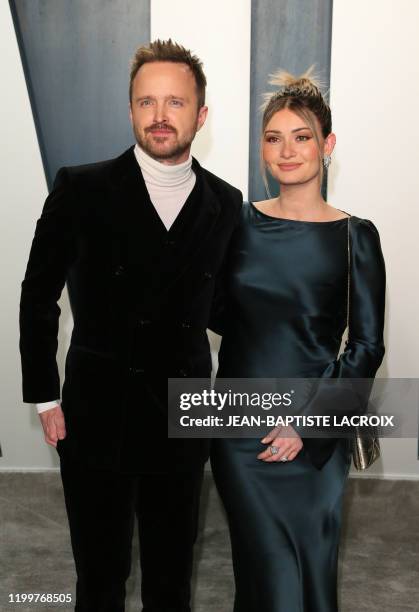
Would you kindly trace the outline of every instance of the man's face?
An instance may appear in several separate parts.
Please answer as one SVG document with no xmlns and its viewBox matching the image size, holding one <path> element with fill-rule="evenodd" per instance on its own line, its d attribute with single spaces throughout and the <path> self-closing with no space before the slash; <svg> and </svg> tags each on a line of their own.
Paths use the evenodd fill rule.
<svg viewBox="0 0 419 612">
<path fill-rule="evenodd" d="M 138 71 L 133 81 L 132 96 L 130 103 L 130 118 L 136 139 L 140 147 L 153 158 L 163 163 L 170 164 L 176 164 L 185 161 L 189 156 L 191 144 L 197 131 L 201 128 L 205 121 L 207 114 L 207 107 L 203 106 L 198 111 L 198 103 L 195 79 L 191 70 L 186 64 L 170 62 L 151 62 L 143 65 Z"/>
</svg>

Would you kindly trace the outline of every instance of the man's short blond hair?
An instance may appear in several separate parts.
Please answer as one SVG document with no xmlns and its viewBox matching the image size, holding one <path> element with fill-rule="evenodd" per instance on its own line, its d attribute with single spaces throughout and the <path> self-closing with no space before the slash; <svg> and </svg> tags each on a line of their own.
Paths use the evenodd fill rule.
<svg viewBox="0 0 419 612">
<path fill-rule="evenodd" d="M 205 93 L 207 81 L 203 69 L 203 65 L 199 58 L 190 51 L 170 39 L 166 40 L 157 39 L 146 46 L 141 46 L 137 49 L 131 65 L 129 91 L 129 98 L 131 103 L 132 99 L 133 81 L 138 71 L 145 63 L 158 62 L 171 62 L 184 64 L 188 66 L 192 72 L 195 79 L 198 102 L 198 109 L 205 105 Z"/>
</svg>

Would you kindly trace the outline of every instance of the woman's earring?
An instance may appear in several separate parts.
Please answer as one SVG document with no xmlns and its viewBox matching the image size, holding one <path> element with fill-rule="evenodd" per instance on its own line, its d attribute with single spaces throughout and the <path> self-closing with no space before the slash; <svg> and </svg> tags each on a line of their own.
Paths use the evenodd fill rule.
<svg viewBox="0 0 419 612">
<path fill-rule="evenodd" d="M 326 170 L 328 169 L 331 163 L 331 156 L 329 155 L 325 155 L 323 158 L 323 165 Z"/>
</svg>

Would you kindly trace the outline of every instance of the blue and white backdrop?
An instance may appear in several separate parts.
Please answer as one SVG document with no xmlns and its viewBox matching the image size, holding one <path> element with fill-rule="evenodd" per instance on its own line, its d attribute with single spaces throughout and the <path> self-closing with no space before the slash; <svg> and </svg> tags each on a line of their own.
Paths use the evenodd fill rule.
<svg viewBox="0 0 419 612">
<path fill-rule="evenodd" d="M 299 73 L 315 63 L 329 91 L 338 143 L 329 175 L 328 199 L 333 205 L 374 221 L 380 230 L 389 278 L 386 340 L 389 350 L 380 372 L 382 376 L 419 377 L 419 336 L 416 319 L 419 308 L 417 227 L 419 222 L 417 155 L 419 136 L 416 107 L 419 96 L 418 68 L 419 44 L 415 26 L 419 18 L 419 4 L 405 0 L 265 0 L 115 0 L 12 0 L 0 3 L 0 21 L 2 93 L 0 104 L 1 154 L 2 275 L 0 438 L 5 456 L 0 461 L 0 469 L 45 469 L 57 466 L 55 452 L 44 445 L 34 408 L 21 403 L 17 324 L 19 293 L 36 220 L 58 167 L 113 157 L 133 143 L 128 116 L 128 65 L 136 47 L 155 38 L 173 38 L 194 51 L 203 59 L 208 81 L 209 119 L 194 143 L 193 152 L 204 166 L 239 187 L 247 198 L 263 199 L 264 192 L 258 169 L 259 107 L 269 73 L 280 67 Z M 385 440 L 382 462 L 374 468 L 377 474 L 394 477 L 419 478 L 416 440 Z M 63 294 L 59 361 L 61 366 L 72 324 L 67 299 Z"/>
</svg>

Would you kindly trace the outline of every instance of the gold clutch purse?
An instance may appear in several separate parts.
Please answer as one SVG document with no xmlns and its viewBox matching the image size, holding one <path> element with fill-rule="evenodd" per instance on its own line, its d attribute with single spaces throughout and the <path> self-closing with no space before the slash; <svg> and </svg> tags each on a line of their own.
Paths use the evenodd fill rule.
<svg viewBox="0 0 419 612">
<path fill-rule="evenodd" d="M 359 471 L 363 471 L 372 465 L 380 456 L 380 448 L 379 439 L 373 431 L 362 432 L 362 436 L 357 429 L 355 435 L 353 442 L 352 458 L 355 469 Z"/>
<path fill-rule="evenodd" d="M 360 428 L 355 428 L 355 433 L 352 450 L 352 458 L 355 469 L 359 471 L 365 470 L 373 464 L 380 456 L 380 446 L 379 439 L 375 430 L 373 427 L 366 428 L 364 427 L 361 434 Z M 347 304 L 347 326 L 349 334 L 349 319 L 350 297 L 350 277 L 351 261 L 350 238 L 350 217 L 348 217 L 347 230 L 348 275 Z"/>
</svg>

